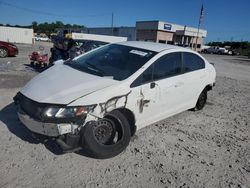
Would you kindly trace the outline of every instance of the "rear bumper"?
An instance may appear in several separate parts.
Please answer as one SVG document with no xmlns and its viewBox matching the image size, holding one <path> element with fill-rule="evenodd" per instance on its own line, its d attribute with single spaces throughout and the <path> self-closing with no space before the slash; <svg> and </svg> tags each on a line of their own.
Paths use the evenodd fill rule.
<svg viewBox="0 0 250 188">
<path fill-rule="evenodd" d="M 18 116 L 20 120 L 27 128 L 33 132 L 47 136 L 54 137 L 56 137 L 65 134 L 74 132 L 74 130 L 77 127 L 69 123 L 61 124 L 52 123 L 48 123 L 40 122 L 32 118 L 26 114 L 20 109 L 18 111 Z"/>
</svg>

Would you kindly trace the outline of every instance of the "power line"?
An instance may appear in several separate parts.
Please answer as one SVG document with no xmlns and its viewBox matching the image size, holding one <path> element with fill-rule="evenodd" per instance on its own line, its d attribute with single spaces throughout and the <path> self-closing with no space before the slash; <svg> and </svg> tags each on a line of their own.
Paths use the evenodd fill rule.
<svg viewBox="0 0 250 188">
<path fill-rule="evenodd" d="M 4 1 L 0 1 L 0 5 L 3 4 L 1 5 L 7 6 L 21 10 L 28 12 L 49 16 L 58 17 L 67 17 L 78 18 L 89 17 L 87 18 L 92 17 L 100 17 L 108 15 L 109 14 L 104 14 L 88 15 L 69 15 L 55 14 L 50 12 L 46 12 L 37 10 L 30 9 L 25 7 L 23 7 L 9 3 L 8 3 Z"/>
</svg>

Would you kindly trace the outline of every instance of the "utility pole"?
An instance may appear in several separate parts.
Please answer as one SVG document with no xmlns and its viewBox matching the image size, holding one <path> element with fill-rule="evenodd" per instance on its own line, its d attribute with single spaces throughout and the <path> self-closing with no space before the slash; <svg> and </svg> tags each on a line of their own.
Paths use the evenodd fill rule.
<svg viewBox="0 0 250 188">
<path fill-rule="evenodd" d="M 111 34 L 113 37 L 114 33 L 114 13 L 112 11 L 112 15 L 111 26 Z"/>
<path fill-rule="evenodd" d="M 197 51 L 197 45 L 199 34 L 201 23 L 203 21 L 204 13 L 203 5 L 202 5 L 199 18 L 198 30 L 196 38 L 195 51 Z"/>
<path fill-rule="evenodd" d="M 197 44 L 199 35 L 200 25 L 200 23 L 198 27 L 198 32 L 197 33 L 195 47 L 195 51 L 197 51 Z"/>
</svg>

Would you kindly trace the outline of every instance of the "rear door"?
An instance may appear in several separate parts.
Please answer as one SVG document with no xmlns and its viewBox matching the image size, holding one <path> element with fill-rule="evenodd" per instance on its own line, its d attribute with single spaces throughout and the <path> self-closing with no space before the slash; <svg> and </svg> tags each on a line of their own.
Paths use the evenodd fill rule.
<svg viewBox="0 0 250 188">
<path fill-rule="evenodd" d="M 182 72 L 183 74 L 184 86 L 183 88 L 185 92 L 182 97 L 183 101 L 183 105 L 187 107 L 187 108 L 191 108 L 194 107 L 201 92 L 205 87 L 206 85 L 206 77 L 207 75 L 205 69 L 205 63 L 203 59 L 197 55 L 193 53 L 187 52 L 183 52 L 182 55 L 183 67 Z"/>
</svg>

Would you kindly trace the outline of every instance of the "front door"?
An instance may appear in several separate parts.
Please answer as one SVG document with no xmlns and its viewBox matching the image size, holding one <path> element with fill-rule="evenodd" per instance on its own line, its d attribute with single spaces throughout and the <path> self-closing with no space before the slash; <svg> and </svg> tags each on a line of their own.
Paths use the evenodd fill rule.
<svg viewBox="0 0 250 188">
<path fill-rule="evenodd" d="M 183 82 L 181 74 L 181 53 L 177 52 L 165 55 L 160 58 L 154 63 L 138 78 L 135 81 L 132 85 L 132 87 L 135 86 L 132 93 L 134 94 L 136 106 L 136 110 L 137 124 L 138 128 L 140 128 L 153 123 L 167 117 L 172 114 L 181 107 L 182 93 L 181 95 L 184 82 Z"/>
</svg>

